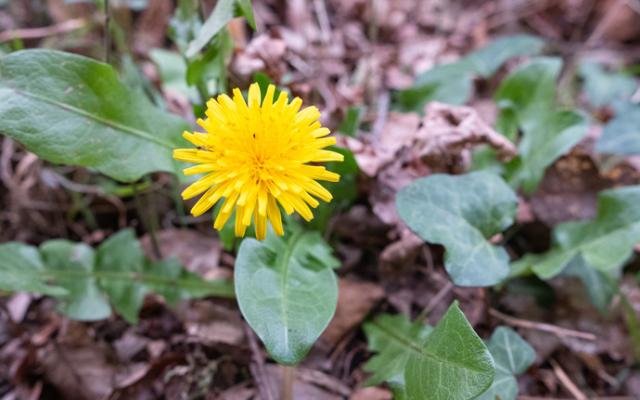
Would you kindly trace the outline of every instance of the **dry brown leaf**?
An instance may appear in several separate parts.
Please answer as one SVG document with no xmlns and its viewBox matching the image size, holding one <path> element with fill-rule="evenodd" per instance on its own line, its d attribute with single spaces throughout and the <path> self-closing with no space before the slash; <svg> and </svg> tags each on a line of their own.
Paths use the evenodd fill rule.
<svg viewBox="0 0 640 400">
<path fill-rule="evenodd" d="M 320 340 L 331 347 L 335 346 L 345 334 L 358 326 L 364 320 L 371 310 L 384 296 L 384 291 L 379 285 L 369 282 L 358 281 L 348 278 L 342 278 L 339 282 L 339 293 L 337 309 L 334 317 L 329 325 L 322 335 Z"/>
<path fill-rule="evenodd" d="M 350 397 L 349 400 L 392 400 L 394 395 L 388 390 L 383 388 L 375 387 L 367 387 L 356 390 Z"/>
</svg>

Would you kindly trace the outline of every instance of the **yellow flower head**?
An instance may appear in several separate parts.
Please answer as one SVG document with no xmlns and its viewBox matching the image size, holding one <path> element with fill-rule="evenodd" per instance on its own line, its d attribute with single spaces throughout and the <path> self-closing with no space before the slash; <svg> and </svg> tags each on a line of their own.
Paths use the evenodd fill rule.
<svg viewBox="0 0 640 400">
<path fill-rule="evenodd" d="M 296 97 L 289 103 L 287 94 L 283 92 L 275 99 L 275 87 L 270 84 L 262 101 L 260 87 L 255 83 L 249 87 L 248 105 L 239 89 L 234 89 L 232 98 L 224 94 L 208 101 L 205 120 L 199 119 L 198 123 L 206 132 L 183 133 L 183 137 L 195 145 L 198 149 L 175 149 L 173 155 L 176 160 L 199 164 L 184 170 L 185 175 L 204 174 L 200 179 L 186 188 L 182 193 L 183 199 L 189 199 L 205 192 L 191 210 L 192 215 L 199 216 L 224 199 L 213 226 L 220 231 L 235 209 L 235 236 L 244 236 L 246 228 L 254 221 L 257 239 L 265 239 L 268 219 L 277 235 L 284 235 L 280 207 L 289 215 L 297 211 L 307 222 L 314 217 L 309 207 L 315 208 L 319 204 L 316 197 L 329 203 L 333 196 L 317 180 L 337 182 L 340 176 L 314 163 L 343 160 L 343 155 L 324 149 L 335 143 L 335 138 L 326 136 L 330 133 L 329 129 L 322 127 L 319 121 L 320 113 L 316 107 L 307 107 L 301 110 L 302 100 Z"/>
</svg>

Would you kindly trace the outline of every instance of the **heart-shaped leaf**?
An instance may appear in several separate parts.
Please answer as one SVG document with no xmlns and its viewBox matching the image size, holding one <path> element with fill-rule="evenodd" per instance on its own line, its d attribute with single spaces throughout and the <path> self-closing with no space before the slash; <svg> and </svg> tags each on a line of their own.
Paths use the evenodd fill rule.
<svg viewBox="0 0 640 400">
<path fill-rule="evenodd" d="M 177 168 L 172 156 L 172 149 L 183 145 L 180 135 L 188 126 L 183 120 L 154 107 L 143 94 L 128 88 L 119 81 L 116 73 L 111 66 L 85 57 L 53 50 L 38 49 L 15 52 L 0 58 L 0 132 L 14 138 L 40 157 L 52 162 L 93 168 L 117 180 L 132 181 L 154 171 L 175 172 Z"/>
<path fill-rule="evenodd" d="M 515 400 L 518 393 L 518 387 L 516 376 L 525 372 L 535 360 L 536 355 L 534 349 L 512 329 L 507 327 L 498 327 L 492 335 L 487 345 L 490 352 L 495 362 L 496 374 L 493 382 L 489 389 L 477 398 L 477 400 L 493 400 L 497 399 L 506 400 Z"/>
<path fill-rule="evenodd" d="M 266 240 L 244 239 L 238 252 L 235 267 L 235 282 L 236 296 L 242 313 L 248 323 L 258 335 L 273 358 L 279 363 L 290 365 L 299 363 L 304 357 L 333 317 L 337 303 L 337 281 L 333 269 L 340 264 L 331 254 L 331 249 L 317 232 L 298 232 L 288 235 L 287 239 L 279 237 L 270 232 Z"/>
<path fill-rule="evenodd" d="M 491 237 L 501 232 L 513 223 L 517 205 L 517 197 L 508 185 L 499 177 L 487 172 L 474 172 L 466 175 L 454 176 L 436 174 L 417 180 L 399 192 L 396 200 L 398 213 L 404 222 L 419 236 L 427 242 L 443 245 L 446 249 L 445 266 L 454 283 L 461 286 L 489 286 L 499 282 L 509 274 L 509 257 L 505 250 L 488 242 Z"/>
<path fill-rule="evenodd" d="M 595 218 L 588 221 L 568 222 L 556 226 L 553 233 L 555 245 L 552 250 L 534 260 L 532 266 L 535 273 L 543 279 L 548 279 L 560 273 L 577 257 L 581 257 L 586 265 L 604 272 L 613 270 L 621 266 L 631 255 L 634 247 L 640 240 L 640 185 L 608 190 L 599 193 L 597 214 Z"/>
</svg>

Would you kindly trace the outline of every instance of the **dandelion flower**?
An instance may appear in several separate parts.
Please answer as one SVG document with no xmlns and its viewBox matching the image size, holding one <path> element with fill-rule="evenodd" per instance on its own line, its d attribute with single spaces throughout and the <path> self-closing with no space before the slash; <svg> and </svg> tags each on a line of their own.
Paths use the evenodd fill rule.
<svg viewBox="0 0 640 400">
<path fill-rule="evenodd" d="M 335 137 L 328 137 L 330 130 L 322 127 L 319 121 L 320 114 L 317 108 L 312 106 L 301 109 L 302 100 L 296 97 L 289 103 L 287 93 L 282 92 L 275 99 L 275 87 L 269 84 L 263 99 L 259 85 L 255 83 L 249 87 L 247 102 L 238 88 L 233 90 L 233 98 L 224 94 L 208 101 L 205 120 L 199 119 L 198 123 L 206 132 L 183 133 L 183 137 L 198 148 L 174 150 L 173 157 L 178 160 L 198 164 L 184 170 L 185 175 L 204 174 L 201 178 L 181 192 L 184 200 L 203 194 L 191 210 L 192 215 L 199 216 L 206 212 L 219 201 L 223 202 L 214 223 L 214 229 L 221 230 L 235 211 L 235 236 L 242 237 L 253 220 L 257 239 L 265 239 L 268 221 L 279 236 L 284 234 L 280 208 L 288 214 L 296 212 L 307 221 L 314 219 L 311 209 L 319 205 L 318 199 L 329 202 L 333 196 L 318 181 L 338 182 L 340 176 L 317 163 L 344 160 L 341 154 L 325 149 L 335 143 Z"/>
</svg>

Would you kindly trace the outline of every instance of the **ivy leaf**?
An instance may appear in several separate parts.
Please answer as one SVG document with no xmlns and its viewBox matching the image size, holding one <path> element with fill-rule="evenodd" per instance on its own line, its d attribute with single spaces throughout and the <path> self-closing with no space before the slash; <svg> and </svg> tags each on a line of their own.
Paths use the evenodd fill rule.
<svg viewBox="0 0 640 400">
<path fill-rule="evenodd" d="M 634 245 L 640 241 L 640 185 L 636 185 L 599 192 L 597 214 L 594 219 L 586 221 L 569 222 L 558 225 L 553 231 L 555 246 L 547 253 L 538 257 L 532 265 L 534 272 L 543 279 L 547 279 L 557 275 L 562 271 L 577 257 L 581 257 L 584 262 L 591 267 L 604 272 L 611 271 L 622 266 L 632 254 Z"/>
<path fill-rule="evenodd" d="M 20 142 L 40 157 L 52 162 L 93 168 L 119 181 L 133 181 L 151 172 L 157 171 L 176 172 L 176 165 L 171 154 L 173 148 L 183 145 L 180 133 L 189 126 L 177 117 L 155 108 L 143 94 L 125 87 L 120 81 L 111 66 L 80 56 L 53 50 L 24 50 L 0 57 L 0 131 Z"/>
<path fill-rule="evenodd" d="M 166 260 L 153 263 L 145 259 L 139 244 L 131 230 L 123 230 L 108 239 L 96 251 L 85 245 L 62 240 L 51 240 L 42 244 L 39 251 L 34 247 L 18 243 L 8 243 L 0 245 L 0 289 L 10 291 L 24 291 L 51 295 L 60 299 L 59 310 L 71 318 L 81 320 L 97 320 L 107 318 L 111 313 L 110 303 L 128 322 L 135 323 L 145 294 L 153 291 L 164 296 L 170 305 L 181 299 L 214 295 L 224 297 L 233 297 L 233 285 L 227 281 L 206 281 L 182 268 L 175 260 Z"/>
<path fill-rule="evenodd" d="M 562 65 L 561 59 L 541 57 L 524 64 L 503 81 L 496 94 L 496 100 L 501 109 L 500 126 L 509 126 L 510 132 L 503 133 L 509 137 L 514 136 L 513 127 L 520 126 L 523 135 L 519 145 L 519 156 L 507 166 L 507 180 L 515 186 L 521 186 L 525 192 L 532 192 L 536 188 L 546 169 L 550 165 L 559 157 L 571 149 L 587 133 L 588 123 L 584 115 L 570 110 L 558 111 L 555 97 L 556 84 Z"/>
<path fill-rule="evenodd" d="M 619 114 L 605 125 L 601 136 L 597 141 L 595 149 L 597 152 L 620 155 L 633 155 L 640 154 L 640 107 L 636 106 L 628 106 L 624 112 Z"/>
<path fill-rule="evenodd" d="M 435 327 L 422 346 L 410 353 L 405 372 L 406 394 L 409 399 L 439 400 L 450 399 L 472 399 L 484 392 L 493 382 L 495 373 L 494 362 L 486 346 L 474 331 L 455 301 L 447 312 Z"/>
<path fill-rule="evenodd" d="M 509 274 L 509 257 L 504 248 L 490 244 L 487 239 L 504 230 L 513 223 L 517 205 L 517 197 L 508 185 L 499 177 L 487 172 L 480 171 L 458 176 L 435 174 L 415 181 L 398 193 L 396 203 L 399 216 L 415 233 L 427 242 L 443 245 L 446 249 L 445 266 L 454 283 L 461 286 L 489 286 L 499 282 Z"/>
<path fill-rule="evenodd" d="M 517 34 L 496 39 L 484 47 L 471 53 L 465 57 L 466 62 L 470 64 L 470 69 L 477 74 L 486 79 L 494 75 L 504 63 L 513 58 L 527 56 L 532 56 L 541 53 L 545 45 L 544 41 L 539 37 L 523 34 Z"/>
<path fill-rule="evenodd" d="M 244 239 L 238 252 L 235 267 L 235 279 L 236 296 L 243 316 L 264 343 L 267 350 L 278 363 L 289 365 L 297 364 L 302 360 L 333 317 L 337 303 L 337 281 L 333 269 L 340 264 L 331 254 L 331 249 L 317 232 L 304 232 L 298 231 L 288 235 L 287 239 L 281 238 L 270 232 L 266 240 L 261 242 L 250 238 Z"/>
<path fill-rule="evenodd" d="M 524 373 L 532 364 L 535 360 L 536 355 L 534 349 L 512 329 L 507 327 L 498 327 L 492 335 L 487 345 L 495 363 L 496 374 L 493 382 L 489 389 L 477 398 L 477 400 L 493 400 L 497 399 L 506 400 L 515 400 L 518 393 L 518 384 L 515 376 Z"/>
<path fill-rule="evenodd" d="M 214 9 L 201 28 L 194 40 L 190 42 L 185 55 L 190 58 L 194 57 L 201 50 L 235 17 L 245 17 L 254 30 L 256 26 L 252 7 L 251 0 L 219 0 Z"/>
<path fill-rule="evenodd" d="M 590 103 L 596 107 L 603 107 L 619 101 L 626 101 L 631 97 L 637 88 L 637 84 L 634 78 L 627 74 L 619 72 L 608 72 L 602 65 L 591 62 L 582 62 L 579 67 L 579 75 L 583 80 L 585 93 Z"/>
<path fill-rule="evenodd" d="M 95 274 L 95 253 L 93 249 L 84 243 L 75 243 L 65 240 L 51 240 L 42 244 L 40 251 L 43 262 L 47 267 L 48 271 L 57 277 L 56 284 L 66 289 L 69 293 L 61 299 L 58 308 L 62 313 L 73 319 L 88 321 L 105 319 L 111 315 L 111 308 L 108 300 L 99 287 Z"/>
<path fill-rule="evenodd" d="M 48 280 L 44 273 L 46 268 L 36 248 L 22 243 L 14 242 L 0 244 L 0 280 L 0 291 L 20 291 L 38 293 L 56 296 L 64 296 L 68 294 L 67 290 L 60 286 L 52 284 Z"/>
<path fill-rule="evenodd" d="M 364 324 L 363 329 L 367 337 L 369 350 L 378 353 L 367 362 L 364 369 L 374 374 L 366 381 L 366 385 L 377 385 L 385 381 L 396 390 L 404 390 L 404 373 L 407 361 L 412 351 L 421 347 L 427 337 L 434 328 L 419 321 L 412 322 L 405 316 L 401 314 L 396 315 L 384 314 L 378 316 L 373 320 Z"/>
<path fill-rule="evenodd" d="M 401 110 L 408 111 L 422 112 L 426 103 L 433 101 L 438 101 L 451 104 L 464 104 L 469 100 L 473 87 L 473 79 L 478 75 L 485 79 L 490 77 L 508 60 L 514 57 L 532 55 L 539 53 L 545 45 L 541 39 L 527 35 L 516 35 L 508 37 L 499 38 L 485 47 L 469 54 L 457 62 L 439 65 L 418 75 L 414 84 L 409 88 L 396 93 L 396 104 Z"/>
</svg>

